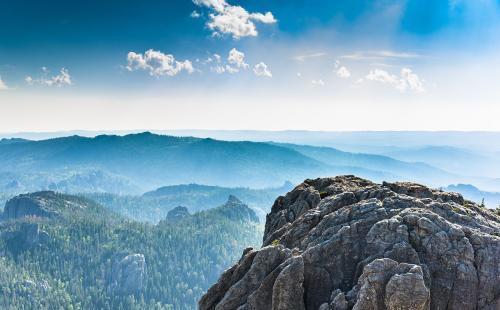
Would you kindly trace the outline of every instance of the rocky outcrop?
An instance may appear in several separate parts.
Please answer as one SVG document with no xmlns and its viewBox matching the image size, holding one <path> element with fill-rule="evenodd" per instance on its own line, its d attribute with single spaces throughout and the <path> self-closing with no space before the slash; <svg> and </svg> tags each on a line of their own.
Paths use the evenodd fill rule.
<svg viewBox="0 0 500 310">
<path fill-rule="evenodd" d="M 213 209 L 213 211 L 231 220 L 238 220 L 248 222 L 254 222 L 258 223 L 259 219 L 255 212 L 245 204 L 236 197 L 229 194 L 227 202 L 223 205 Z"/>
<path fill-rule="evenodd" d="M 5 204 L 3 216 L 4 220 L 17 219 L 27 217 L 41 217 L 50 218 L 56 216 L 57 212 L 51 205 L 57 198 L 57 194 L 50 191 L 41 192 L 26 194 L 21 194 L 11 199 Z"/>
<path fill-rule="evenodd" d="M 2 232 L 1 236 L 9 246 L 12 249 L 16 251 L 20 251 L 33 248 L 39 245 L 46 244 L 50 241 L 50 235 L 45 231 L 41 230 L 38 223 L 24 222 L 19 225 L 18 230 L 7 230 Z"/>
<path fill-rule="evenodd" d="M 263 245 L 260 250 L 247 249 L 238 263 L 223 273 L 218 281 L 199 302 L 199 309 L 263 309 L 338 309 L 413 309 L 500 309 L 500 217 L 490 211 L 462 198 L 459 194 L 443 192 L 412 183 L 389 183 L 377 184 L 352 176 L 307 180 L 284 196 L 277 199 L 267 217 Z"/>
<path fill-rule="evenodd" d="M 7 201 L 4 208 L 3 216 L 3 220 L 21 220 L 21 221 L 38 218 L 39 219 L 50 219 L 58 217 L 65 214 L 71 216 L 75 214 L 75 212 L 88 211 L 90 207 L 95 210 L 97 205 L 93 202 L 84 198 L 50 191 L 39 191 L 41 192 L 36 192 L 18 195 Z"/>
<path fill-rule="evenodd" d="M 51 289 L 49 283 L 45 280 L 31 281 L 33 280 L 24 280 L 14 284 L 14 289 L 16 294 L 23 297 L 27 298 L 33 302 L 40 301 L 41 299 L 46 297 Z"/>
<path fill-rule="evenodd" d="M 146 284 L 147 278 L 146 263 L 144 255 L 140 254 L 132 254 L 128 255 L 124 254 L 117 254 L 113 261 L 111 273 L 108 280 L 108 287 L 110 292 L 114 294 L 124 295 L 128 295 L 140 293 L 144 288 Z"/>
<path fill-rule="evenodd" d="M 169 223 L 176 223 L 190 216 L 190 214 L 187 208 L 182 206 L 179 206 L 169 211 L 167 215 L 166 220 Z"/>
</svg>

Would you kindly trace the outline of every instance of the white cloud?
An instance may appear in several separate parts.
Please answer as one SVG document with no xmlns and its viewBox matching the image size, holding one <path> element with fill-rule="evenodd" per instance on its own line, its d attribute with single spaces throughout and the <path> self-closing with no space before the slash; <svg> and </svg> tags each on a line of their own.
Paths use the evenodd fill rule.
<svg viewBox="0 0 500 310">
<path fill-rule="evenodd" d="M 258 63 L 260 64 L 255 65 L 253 70 L 255 75 L 263 77 L 272 77 L 272 73 L 271 72 L 268 68 L 266 64 L 262 62 Z"/>
<path fill-rule="evenodd" d="M 375 69 L 370 71 L 370 72 L 366 77 L 367 80 L 376 81 L 383 83 L 391 84 L 395 85 L 399 83 L 399 80 L 397 76 L 390 74 L 386 71 L 379 69 Z"/>
<path fill-rule="evenodd" d="M 351 73 L 350 72 L 345 66 L 341 66 L 341 67 L 337 69 L 336 74 L 339 78 L 347 79 L 351 77 Z"/>
<path fill-rule="evenodd" d="M 29 76 L 26 77 L 25 80 L 29 85 L 36 85 L 34 84 L 49 86 L 61 87 L 65 86 L 72 85 L 72 80 L 68 70 L 63 67 L 58 74 L 54 76 L 49 76 L 50 71 L 46 67 L 42 67 L 43 74 L 42 77 L 35 79 L 33 77 Z"/>
<path fill-rule="evenodd" d="M 126 67 L 129 71 L 142 70 L 148 71 L 151 76 L 174 76 L 182 71 L 186 71 L 190 74 L 194 72 L 194 68 L 190 60 L 180 61 L 175 60 L 174 56 L 170 54 L 165 54 L 161 52 L 151 49 L 142 54 L 133 52 L 129 52 L 127 56 L 128 65 Z"/>
<path fill-rule="evenodd" d="M 363 51 L 345 55 L 340 57 L 344 59 L 359 60 L 378 60 L 390 58 L 401 59 L 419 58 L 423 56 L 422 55 L 414 53 L 397 52 L 393 51 L 385 50 L 380 51 Z"/>
<path fill-rule="evenodd" d="M 196 11 L 193 11 L 190 15 L 190 17 L 194 18 L 198 18 L 201 17 L 200 13 L 195 10 Z"/>
<path fill-rule="evenodd" d="M 219 74 L 227 73 L 231 74 L 235 74 L 241 71 L 247 70 L 251 67 L 245 60 L 246 56 L 244 52 L 240 51 L 233 47 L 229 52 L 227 58 L 223 59 L 219 54 L 213 54 L 205 64 L 211 64 L 210 71 Z M 268 77 L 272 77 L 272 74 L 265 63 L 261 62 L 253 67 L 253 71 L 255 75 L 259 76 Z"/>
<path fill-rule="evenodd" d="M 234 67 L 232 67 L 228 65 L 225 66 L 225 71 L 231 74 L 238 73 L 239 71 L 239 69 Z"/>
<path fill-rule="evenodd" d="M 221 56 L 217 54 L 214 54 L 213 56 L 216 62 L 219 63 L 221 62 Z"/>
<path fill-rule="evenodd" d="M 225 72 L 226 70 L 224 66 L 214 66 L 216 67 L 211 67 L 211 71 L 217 73 L 217 74 L 221 74 Z"/>
<path fill-rule="evenodd" d="M 264 14 L 260 13 L 250 13 L 242 7 L 228 4 L 225 0 L 192 0 L 196 5 L 206 7 L 212 11 L 209 15 L 209 19 L 206 25 L 212 32 L 214 36 L 226 34 L 230 35 L 235 39 L 248 36 L 257 36 L 258 32 L 256 28 L 255 22 L 258 22 L 266 24 L 272 24 L 277 22 L 272 13 L 268 12 Z"/>
<path fill-rule="evenodd" d="M 204 6 L 210 8 L 212 8 L 218 12 L 219 12 L 223 11 L 224 7 L 228 5 L 227 4 L 225 0 L 193 0 L 194 3 L 199 6 Z"/>
<path fill-rule="evenodd" d="M 241 69 L 245 70 L 249 68 L 249 66 L 245 61 L 245 55 L 244 53 L 233 48 L 229 53 L 227 60 L 229 64 L 230 65 L 226 65 L 226 71 L 230 73 L 236 73 L 240 71 L 240 69 Z"/>
<path fill-rule="evenodd" d="M 315 86 L 324 86 L 325 84 L 325 82 L 321 79 L 317 80 L 312 80 L 311 83 Z"/>
<path fill-rule="evenodd" d="M 2 79 L 0 75 L 0 91 L 4 90 L 8 90 L 9 89 L 8 87 Z"/>
<path fill-rule="evenodd" d="M 264 14 L 260 13 L 254 13 L 250 14 L 250 18 L 256 21 L 267 24 L 272 24 L 277 22 L 277 20 L 276 20 L 271 12 L 268 12 Z"/>
<path fill-rule="evenodd" d="M 407 68 L 403 68 L 401 71 L 400 76 L 393 75 L 384 70 L 378 69 L 371 70 L 369 74 L 365 77 L 367 80 L 379 82 L 391 85 L 397 89 L 403 92 L 409 90 L 417 92 L 424 92 L 425 90 L 423 86 L 423 80 L 421 80 L 417 74 L 413 73 L 411 69 Z"/>
<path fill-rule="evenodd" d="M 411 69 L 407 68 L 402 68 L 401 73 L 402 79 L 401 79 L 404 86 L 404 89 L 408 88 L 411 90 L 418 92 L 424 92 L 425 90 L 423 86 L 423 82 L 419 77 L 417 74 L 413 73 Z"/>
<path fill-rule="evenodd" d="M 322 57 L 327 55 L 328 54 L 323 52 L 319 52 L 317 53 L 308 54 L 302 55 L 298 55 L 291 58 L 294 59 L 294 60 L 303 62 L 304 61 L 311 58 L 317 58 Z"/>
</svg>

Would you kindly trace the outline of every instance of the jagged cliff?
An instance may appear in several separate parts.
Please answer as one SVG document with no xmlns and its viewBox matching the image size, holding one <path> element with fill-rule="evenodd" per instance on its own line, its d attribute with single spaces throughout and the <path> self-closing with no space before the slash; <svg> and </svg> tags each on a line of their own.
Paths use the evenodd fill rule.
<svg viewBox="0 0 500 310">
<path fill-rule="evenodd" d="M 490 211 L 464 199 L 459 194 L 443 192 L 412 183 L 389 183 L 377 184 L 352 176 L 307 180 L 284 196 L 277 199 L 267 217 L 263 246 L 260 250 L 247 249 L 237 264 L 224 272 L 217 283 L 199 301 L 199 309 L 254 309 L 258 310 L 273 309 L 367 309 L 500 309 L 500 217 Z"/>
</svg>

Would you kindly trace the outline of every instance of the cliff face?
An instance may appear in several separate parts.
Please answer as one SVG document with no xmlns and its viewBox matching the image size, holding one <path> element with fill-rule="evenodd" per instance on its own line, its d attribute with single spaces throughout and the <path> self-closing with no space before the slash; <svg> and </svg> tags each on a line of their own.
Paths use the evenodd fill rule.
<svg viewBox="0 0 500 310">
<path fill-rule="evenodd" d="M 13 219 L 17 219 L 25 217 L 48 217 L 46 218 L 54 217 L 58 213 L 50 205 L 56 197 L 56 193 L 49 191 L 41 192 L 19 195 L 9 200 L 6 204 L 4 209 L 3 218 L 6 220 Z"/>
<path fill-rule="evenodd" d="M 381 185 L 352 176 L 307 180 L 284 196 L 277 199 L 267 217 L 263 246 L 260 250 L 247 249 L 238 263 L 223 273 L 218 281 L 199 302 L 200 309 L 368 309 L 500 309 L 500 218 L 492 212 L 464 199 L 459 194 L 442 192 L 412 183 L 385 183 Z"/>
</svg>

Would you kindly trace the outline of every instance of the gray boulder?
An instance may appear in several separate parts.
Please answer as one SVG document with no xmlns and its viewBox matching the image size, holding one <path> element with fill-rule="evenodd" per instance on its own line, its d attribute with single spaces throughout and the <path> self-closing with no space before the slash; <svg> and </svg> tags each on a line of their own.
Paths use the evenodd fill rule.
<svg viewBox="0 0 500 310">
<path fill-rule="evenodd" d="M 339 310 L 352 309 L 489 309 L 500 309 L 500 217 L 490 210 L 483 208 L 455 193 L 448 193 L 407 182 L 377 184 L 352 176 L 307 180 L 284 196 L 277 199 L 267 217 L 262 250 L 246 250 L 239 263 L 227 270 L 199 302 L 199 309 L 335 309 Z"/>
<path fill-rule="evenodd" d="M 145 287 L 147 278 L 146 263 L 144 255 L 140 254 L 133 254 L 127 255 L 121 254 L 117 254 L 113 261 L 111 273 L 108 282 L 108 288 L 111 293 L 121 295 L 130 295 L 140 293 Z"/>
</svg>

